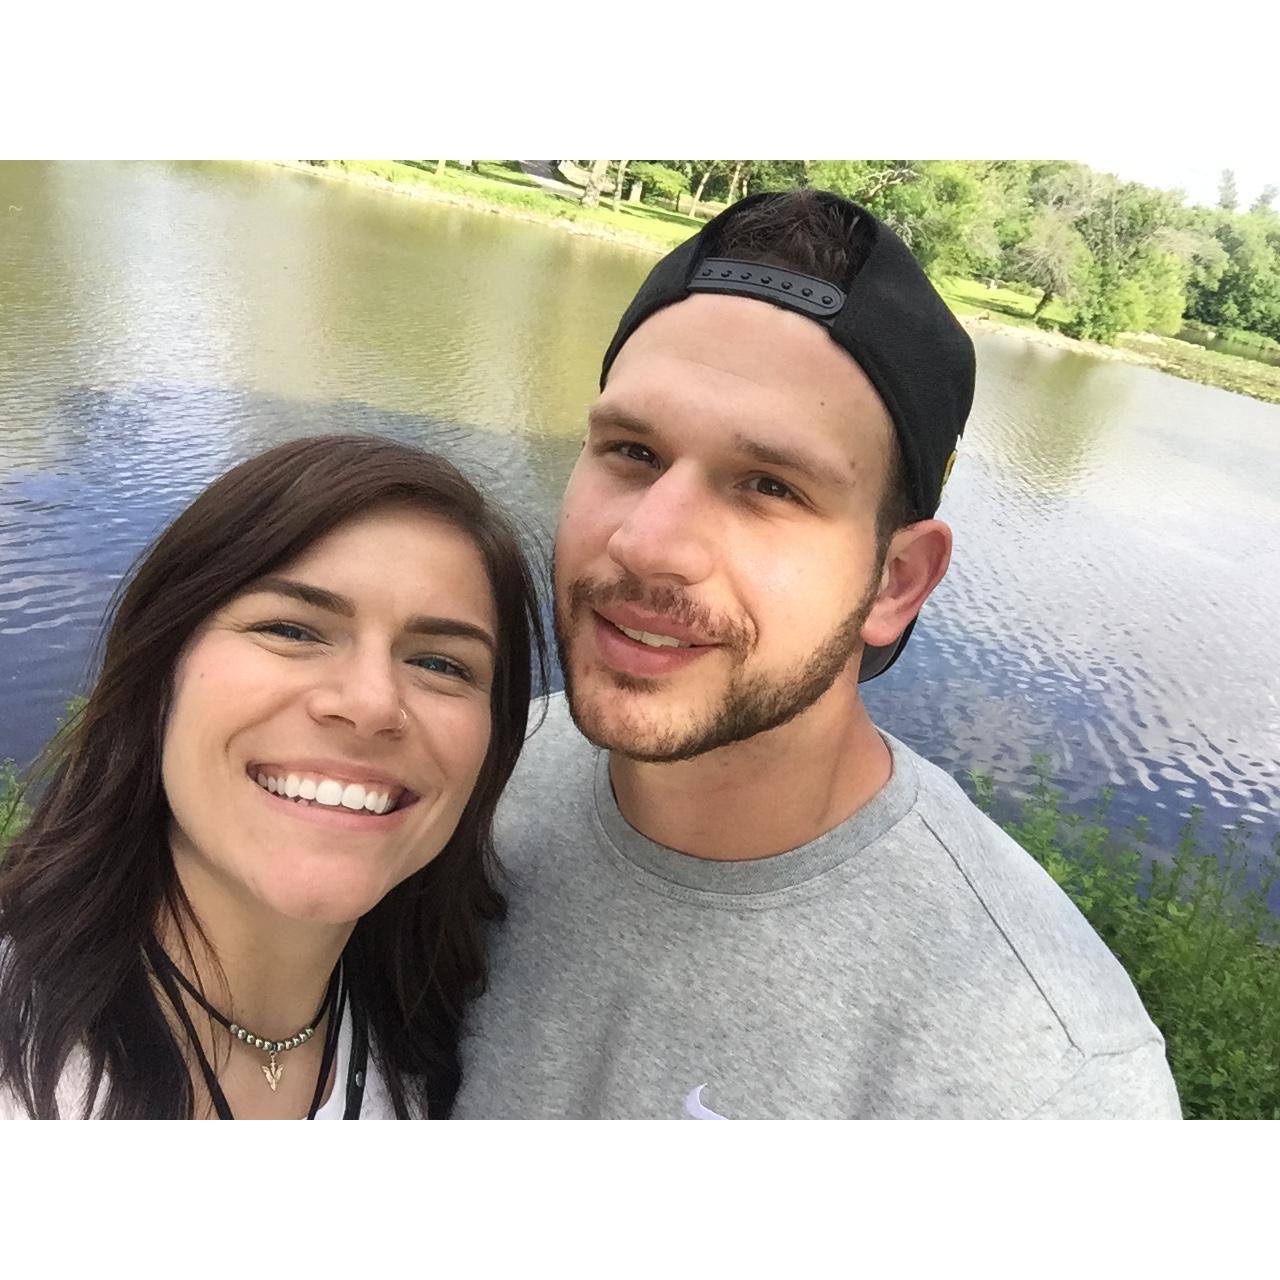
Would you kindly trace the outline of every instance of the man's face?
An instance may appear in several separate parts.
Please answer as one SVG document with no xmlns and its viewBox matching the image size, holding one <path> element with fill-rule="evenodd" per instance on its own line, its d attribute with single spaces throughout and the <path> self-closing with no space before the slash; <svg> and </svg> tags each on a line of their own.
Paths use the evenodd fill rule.
<svg viewBox="0 0 1280 1280">
<path fill-rule="evenodd" d="M 568 483 L 557 536 L 555 561 L 557 630 L 571 711 L 588 739 L 636 759 L 677 761 L 747 738 L 791 720 L 842 681 L 855 683 L 861 627 L 879 586 L 874 517 L 886 475 L 891 422 L 875 391 L 855 362 L 817 324 L 793 313 L 746 298 L 698 296 L 658 312 L 636 331 L 614 361 L 606 389 L 592 407 L 586 444 Z"/>
</svg>

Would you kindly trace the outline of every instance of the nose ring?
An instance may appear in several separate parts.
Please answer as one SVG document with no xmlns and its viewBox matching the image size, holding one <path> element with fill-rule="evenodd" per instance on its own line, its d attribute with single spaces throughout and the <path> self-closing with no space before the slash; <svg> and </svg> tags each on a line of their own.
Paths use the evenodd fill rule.
<svg viewBox="0 0 1280 1280">
<path fill-rule="evenodd" d="M 407 711 L 402 707 L 400 707 L 400 721 L 395 732 L 402 732 L 406 728 L 408 721 Z"/>
</svg>

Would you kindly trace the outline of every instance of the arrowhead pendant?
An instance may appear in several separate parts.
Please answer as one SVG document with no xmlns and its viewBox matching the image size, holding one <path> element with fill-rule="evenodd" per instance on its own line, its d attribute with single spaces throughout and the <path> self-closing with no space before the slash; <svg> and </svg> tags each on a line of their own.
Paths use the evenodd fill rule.
<svg viewBox="0 0 1280 1280">
<path fill-rule="evenodd" d="M 272 1091 L 275 1092 L 279 1081 L 283 1073 L 283 1067 L 277 1064 L 275 1060 L 275 1055 L 273 1054 L 269 1065 L 260 1067 L 263 1072 Z"/>
</svg>

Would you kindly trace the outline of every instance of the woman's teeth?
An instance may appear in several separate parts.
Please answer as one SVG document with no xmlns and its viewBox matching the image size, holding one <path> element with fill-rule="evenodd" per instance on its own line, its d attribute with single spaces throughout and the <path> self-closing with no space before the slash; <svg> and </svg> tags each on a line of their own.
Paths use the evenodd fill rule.
<svg viewBox="0 0 1280 1280">
<path fill-rule="evenodd" d="M 309 802 L 328 807 L 341 807 L 352 811 L 379 814 L 387 813 L 403 793 L 403 789 L 380 789 L 375 786 L 366 787 L 356 783 L 345 783 L 325 778 L 291 773 L 278 778 L 260 771 L 255 779 L 258 785 L 271 793 L 300 802 Z"/>
</svg>

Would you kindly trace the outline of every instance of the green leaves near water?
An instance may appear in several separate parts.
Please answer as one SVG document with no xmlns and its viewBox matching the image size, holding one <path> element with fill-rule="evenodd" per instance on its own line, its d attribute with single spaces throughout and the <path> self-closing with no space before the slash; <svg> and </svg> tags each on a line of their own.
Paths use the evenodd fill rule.
<svg viewBox="0 0 1280 1280">
<path fill-rule="evenodd" d="M 1204 849 L 1199 810 L 1193 810 L 1174 851 L 1151 858 L 1145 824 L 1122 836 L 1104 823 L 1110 796 L 1105 794 L 1091 818 L 1062 812 L 1062 793 L 1048 783 L 1047 762 L 1038 760 L 1038 782 L 1016 818 L 1002 824 L 1070 896 L 1129 973 L 1153 1021 L 1163 1033 L 1185 1117 L 1280 1119 L 1280 921 L 1270 910 L 1266 899 L 1280 872 L 1280 836 L 1268 854 L 1257 856 L 1237 833 L 1225 832 L 1216 851 Z M 990 811 L 995 798 L 990 778 L 973 777 L 978 804 Z"/>
</svg>

